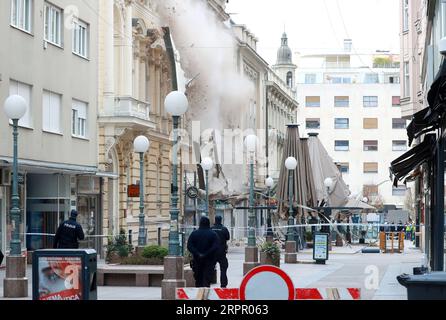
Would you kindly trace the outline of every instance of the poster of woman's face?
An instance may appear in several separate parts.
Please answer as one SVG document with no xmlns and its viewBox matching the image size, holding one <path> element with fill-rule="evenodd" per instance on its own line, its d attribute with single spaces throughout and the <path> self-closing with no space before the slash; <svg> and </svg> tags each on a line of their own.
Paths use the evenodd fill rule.
<svg viewBox="0 0 446 320">
<path fill-rule="evenodd" d="M 39 300 L 78 300 L 82 299 L 82 294 L 81 281 L 80 283 L 82 261 L 80 257 L 39 257 L 38 263 L 39 281 Z"/>
</svg>

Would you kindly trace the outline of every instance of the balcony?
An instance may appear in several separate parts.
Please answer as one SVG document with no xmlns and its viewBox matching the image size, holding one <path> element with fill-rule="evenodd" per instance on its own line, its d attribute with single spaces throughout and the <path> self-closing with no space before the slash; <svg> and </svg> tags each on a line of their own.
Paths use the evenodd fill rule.
<svg viewBox="0 0 446 320">
<path fill-rule="evenodd" d="M 101 122 L 116 123 L 130 125 L 130 126 L 134 125 L 148 127 L 154 127 L 155 125 L 150 118 L 150 104 L 147 102 L 141 101 L 129 96 L 112 97 L 108 102 L 105 98 L 104 105 L 106 106 L 104 110 L 100 115 Z"/>
</svg>

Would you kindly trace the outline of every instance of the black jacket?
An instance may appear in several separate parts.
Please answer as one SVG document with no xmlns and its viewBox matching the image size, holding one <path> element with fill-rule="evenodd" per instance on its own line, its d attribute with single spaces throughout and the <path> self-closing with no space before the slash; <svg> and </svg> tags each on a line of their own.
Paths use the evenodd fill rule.
<svg viewBox="0 0 446 320">
<path fill-rule="evenodd" d="M 216 233 L 210 229 L 210 224 L 209 219 L 201 219 L 199 229 L 192 232 L 188 239 L 187 248 L 193 256 L 194 260 L 198 261 L 206 259 L 213 260 L 217 251 L 219 247 L 219 241 L 218 237 Z"/>
<path fill-rule="evenodd" d="M 215 224 L 212 228 L 213 231 L 218 235 L 219 239 L 219 248 L 217 252 L 217 255 L 223 255 L 227 253 L 227 249 L 228 249 L 227 243 L 230 239 L 230 234 L 228 230 L 224 225 L 220 224 Z"/>
<path fill-rule="evenodd" d="M 84 233 L 82 227 L 74 218 L 70 218 L 70 219 L 63 222 L 59 227 L 56 234 L 54 241 L 54 248 L 67 249 L 75 249 L 79 248 L 78 240 L 82 240 L 85 238 Z"/>
</svg>

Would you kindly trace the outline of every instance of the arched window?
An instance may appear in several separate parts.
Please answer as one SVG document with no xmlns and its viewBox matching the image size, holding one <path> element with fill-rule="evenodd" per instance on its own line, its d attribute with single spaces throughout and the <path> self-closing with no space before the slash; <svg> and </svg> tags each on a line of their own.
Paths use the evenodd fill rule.
<svg viewBox="0 0 446 320">
<path fill-rule="evenodd" d="M 291 88 L 293 87 L 293 75 L 291 71 L 287 73 L 287 76 L 286 81 L 287 85 Z"/>
</svg>

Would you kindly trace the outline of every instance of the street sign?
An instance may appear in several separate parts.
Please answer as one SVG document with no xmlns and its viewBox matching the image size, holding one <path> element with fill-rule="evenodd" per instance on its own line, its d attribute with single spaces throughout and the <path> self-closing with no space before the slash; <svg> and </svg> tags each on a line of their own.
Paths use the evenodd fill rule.
<svg viewBox="0 0 446 320">
<path fill-rule="evenodd" d="M 282 270 L 274 266 L 264 265 L 253 269 L 247 274 L 242 281 L 239 291 L 240 293 L 240 300 L 295 300 L 295 289 L 291 278 Z"/>
<path fill-rule="evenodd" d="M 323 233 L 314 233 L 313 242 L 313 260 L 317 261 L 316 262 L 316 263 L 325 264 L 325 261 L 328 260 L 329 248 L 329 234 Z"/>
<path fill-rule="evenodd" d="M 193 187 L 189 187 L 186 192 L 187 196 L 191 199 L 196 199 L 198 196 L 199 191 L 196 187 L 192 186 Z"/>
<path fill-rule="evenodd" d="M 128 197 L 131 198 L 138 198 L 140 195 L 140 186 L 138 185 L 129 185 L 128 188 Z"/>
</svg>

